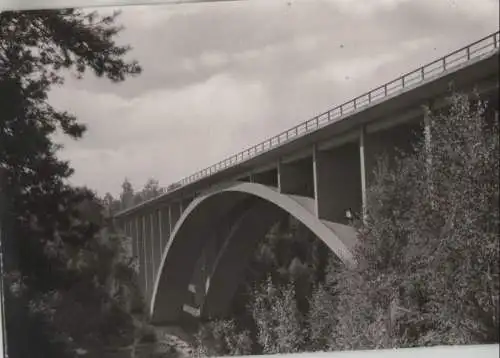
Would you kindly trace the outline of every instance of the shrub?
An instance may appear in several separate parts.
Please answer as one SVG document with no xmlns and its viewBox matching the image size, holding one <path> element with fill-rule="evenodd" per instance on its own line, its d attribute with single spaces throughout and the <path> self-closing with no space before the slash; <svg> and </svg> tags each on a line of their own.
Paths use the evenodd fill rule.
<svg viewBox="0 0 500 358">
<path fill-rule="evenodd" d="M 304 328 L 304 320 L 297 307 L 294 284 L 290 283 L 282 287 L 275 286 L 269 276 L 266 282 L 256 289 L 254 295 L 254 300 L 250 308 L 257 328 L 257 340 L 265 354 L 284 353 L 292 353 L 301 351 L 306 341 L 306 331 Z"/>
</svg>

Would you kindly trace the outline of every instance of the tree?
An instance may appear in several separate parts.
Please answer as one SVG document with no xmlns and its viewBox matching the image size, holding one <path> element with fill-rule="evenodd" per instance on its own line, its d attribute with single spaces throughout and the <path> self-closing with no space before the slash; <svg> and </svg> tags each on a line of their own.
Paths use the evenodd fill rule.
<svg viewBox="0 0 500 358">
<path fill-rule="evenodd" d="M 136 203 L 138 203 L 146 201 L 157 197 L 165 192 L 165 190 L 161 187 L 160 186 L 158 181 L 154 179 L 150 178 L 146 183 L 144 187 L 137 195 Z"/>
<path fill-rule="evenodd" d="M 121 209 L 123 210 L 131 207 L 135 204 L 134 202 L 135 194 L 132 185 L 126 177 L 122 185 L 122 191 L 120 195 Z"/>
<path fill-rule="evenodd" d="M 146 183 L 144 188 L 143 190 L 143 194 L 144 200 L 148 200 L 159 196 L 166 192 L 165 191 L 162 187 L 160 187 L 158 180 L 156 180 L 152 178 L 150 178 Z"/>
<path fill-rule="evenodd" d="M 99 225 L 83 215 L 77 206 L 85 201 L 95 201 L 95 194 L 85 188 L 73 188 L 65 181 L 74 172 L 68 162 L 59 160 L 56 153 L 61 147 L 53 142 L 52 134 L 59 130 L 75 139 L 81 138 L 85 131 L 85 126 L 79 123 L 76 118 L 67 112 L 56 110 L 47 102 L 47 94 L 53 86 L 63 85 L 64 80 L 63 73 L 71 72 L 81 79 L 88 69 L 99 77 L 105 77 L 114 82 L 121 82 L 130 76 L 139 74 L 141 69 L 135 61 L 124 60 L 131 47 L 116 45 L 115 38 L 121 29 L 116 23 L 118 13 L 108 16 L 101 16 L 96 12 L 89 13 L 82 10 L 66 9 L 45 11 L 5 12 L 0 13 L 0 138 L 0 166 L 7 170 L 6 189 L 12 221 L 7 244 L 9 260 L 6 269 L 10 277 L 15 277 L 25 289 L 16 300 L 9 300 L 7 304 L 12 305 L 24 303 L 33 307 L 45 300 L 39 298 L 73 287 L 75 282 L 88 279 L 81 271 L 67 266 L 73 256 L 90 247 L 99 230 Z M 16 337 L 24 342 L 31 339 L 23 334 L 22 327 L 14 325 L 18 317 L 9 316 L 7 329 L 10 355 L 18 357 L 29 356 L 63 356 L 59 353 L 50 352 L 34 344 L 29 348 L 23 343 L 16 342 Z M 71 332 L 52 332 L 52 341 L 64 336 L 71 336 Z M 43 313 L 45 323 L 50 322 L 50 309 L 37 310 Z M 17 310 L 8 308 L 7 314 L 12 314 Z M 67 345 L 71 337 L 64 337 L 63 340 Z M 82 286 L 93 287 L 86 282 Z"/>
<path fill-rule="evenodd" d="M 170 184 L 167 188 L 167 192 L 169 192 L 181 187 L 182 185 L 179 183 L 178 182 Z"/>
</svg>

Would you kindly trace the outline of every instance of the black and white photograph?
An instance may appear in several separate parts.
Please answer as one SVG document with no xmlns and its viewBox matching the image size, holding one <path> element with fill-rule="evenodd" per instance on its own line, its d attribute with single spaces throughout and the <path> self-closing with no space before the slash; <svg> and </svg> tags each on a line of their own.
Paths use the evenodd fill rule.
<svg viewBox="0 0 500 358">
<path fill-rule="evenodd" d="M 151 0 L 0 1 L 0 358 L 76 358 L 327 357 L 339 358 L 498 357 L 500 348 L 500 268 L 499 9 L 499 0 Z"/>
</svg>

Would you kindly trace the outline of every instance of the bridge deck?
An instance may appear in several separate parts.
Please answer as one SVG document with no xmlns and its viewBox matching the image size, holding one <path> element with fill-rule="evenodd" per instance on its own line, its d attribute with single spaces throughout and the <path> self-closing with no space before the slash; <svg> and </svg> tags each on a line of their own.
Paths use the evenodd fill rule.
<svg viewBox="0 0 500 358">
<path fill-rule="evenodd" d="M 426 85 L 438 79 L 457 72 L 498 54 L 500 42 L 500 31 L 492 34 L 401 76 L 351 100 L 335 107 L 264 141 L 189 176 L 184 178 L 178 183 L 178 187 L 158 197 L 117 213 L 116 218 L 136 211 L 152 202 L 160 200 L 167 200 L 171 197 L 183 196 L 194 183 L 203 183 L 207 179 L 236 167 L 244 165 L 251 160 L 295 142 L 323 129 L 390 100 L 396 97 Z M 198 189 L 193 187 L 193 191 Z"/>
</svg>

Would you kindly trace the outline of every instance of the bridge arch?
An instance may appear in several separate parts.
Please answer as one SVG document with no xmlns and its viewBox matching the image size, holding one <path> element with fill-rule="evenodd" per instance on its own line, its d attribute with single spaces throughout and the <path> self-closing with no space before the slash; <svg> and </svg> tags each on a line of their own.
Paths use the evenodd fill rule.
<svg viewBox="0 0 500 358">
<path fill-rule="evenodd" d="M 242 182 L 234 182 L 215 188 L 192 201 L 180 217 L 173 230 L 169 242 L 164 250 L 149 307 L 150 320 L 155 323 L 165 323 L 177 321 L 181 315 L 184 302 L 188 293 L 187 288 L 197 260 L 203 248 L 203 242 L 214 224 L 218 222 L 234 209 L 246 201 L 252 202 L 252 206 L 239 217 L 234 229 L 227 235 L 224 245 L 218 255 L 214 269 L 210 275 L 207 290 L 207 301 L 201 308 L 203 316 L 216 315 L 222 306 L 218 302 L 229 302 L 237 285 L 237 276 L 246 262 L 247 256 L 252 252 L 247 248 L 255 241 L 274 223 L 274 219 L 283 211 L 293 216 L 310 230 L 321 240 L 347 265 L 356 264 L 352 249 L 356 242 L 355 230 L 347 226 L 321 220 L 316 217 L 314 199 L 299 196 L 280 194 L 276 188 L 254 183 Z"/>
</svg>

